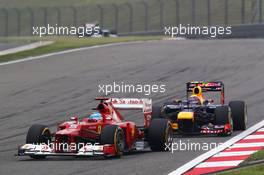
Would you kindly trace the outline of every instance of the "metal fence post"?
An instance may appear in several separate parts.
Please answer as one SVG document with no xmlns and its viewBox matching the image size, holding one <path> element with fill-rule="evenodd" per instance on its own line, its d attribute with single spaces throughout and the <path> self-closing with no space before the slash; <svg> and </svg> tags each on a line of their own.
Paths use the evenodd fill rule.
<svg viewBox="0 0 264 175">
<path fill-rule="evenodd" d="M 211 0 L 207 0 L 207 22 L 208 26 L 211 26 Z"/>
<path fill-rule="evenodd" d="M 196 25 L 196 1 L 194 0 L 192 0 L 192 25 Z"/>
<path fill-rule="evenodd" d="M 30 35 L 32 35 L 32 30 L 34 26 L 34 11 L 29 7 L 27 7 L 27 11 L 29 12 L 30 16 L 30 22 L 31 26 L 30 31 Z"/>
<path fill-rule="evenodd" d="M 117 33 L 118 31 L 118 20 L 119 10 L 117 5 L 116 4 L 112 4 L 113 7 L 115 12 L 115 29 Z"/>
<path fill-rule="evenodd" d="M 180 23 L 180 5 L 179 0 L 175 0 L 175 3 L 176 7 L 175 5 L 176 15 L 176 23 L 178 27 Z"/>
<path fill-rule="evenodd" d="M 44 18 L 44 26 L 47 27 L 47 22 L 48 24 L 47 19 L 47 7 L 42 7 Z"/>
<path fill-rule="evenodd" d="M 21 17 L 20 19 L 21 16 L 20 11 L 16 8 L 14 8 L 15 13 L 16 11 L 17 23 L 17 36 L 20 36 L 21 27 L 20 29 L 21 23 L 21 19 L 20 21 Z"/>
<path fill-rule="evenodd" d="M 145 27 L 144 25 L 145 31 L 148 31 L 148 4 L 145 0 L 141 1 L 143 2 L 145 15 L 144 14 L 145 18 Z"/>
<path fill-rule="evenodd" d="M 72 10 L 73 14 L 73 24 L 76 28 L 77 24 L 77 11 L 75 7 L 73 6 L 69 8 Z"/>
<path fill-rule="evenodd" d="M 251 3 L 252 10 L 251 13 L 252 14 L 251 19 L 251 23 L 254 23 L 256 19 L 259 23 L 260 18 L 260 14 L 261 14 L 260 10 L 262 10 L 261 3 L 261 1 L 259 0 L 254 0 L 254 1 L 252 0 Z"/>
<path fill-rule="evenodd" d="M 262 0 L 259 0 L 259 23 L 262 23 Z"/>
<path fill-rule="evenodd" d="M 225 0 L 225 25 L 228 25 L 228 0 Z"/>
<path fill-rule="evenodd" d="M 99 11 L 100 15 L 100 24 L 101 28 L 104 28 L 104 10 L 102 6 L 98 4 L 99 5 L 96 5 L 100 12 Z"/>
<path fill-rule="evenodd" d="M 7 9 L 3 8 L 1 10 L 5 15 L 5 30 L 4 35 L 7 36 L 8 36 L 9 32 L 8 34 L 8 28 L 9 30 L 8 26 L 9 22 L 8 23 L 9 17 L 9 13 Z"/>
<path fill-rule="evenodd" d="M 245 0 L 241 0 L 241 23 L 244 24 L 245 22 Z"/>
<path fill-rule="evenodd" d="M 57 25 L 60 26 L 61 24 L 61 12 L 59 7 L 55 7 L 55 9 L 57 12 Z"/>
<path fill-rule="evenodd" d="M 163 31 L 164 21 L 164 0 L 158 0 L 160 4 L 160 27 Z"/>
<path fill-rule="evenodd" d="M 128 7 L 130 12 L 128 13 L 130 14 L 129 19 L 129 32 L 132 33 L 133 31 L 133 7 L 130 3 L 126 3 L 126 4 Z"/>
</svg>

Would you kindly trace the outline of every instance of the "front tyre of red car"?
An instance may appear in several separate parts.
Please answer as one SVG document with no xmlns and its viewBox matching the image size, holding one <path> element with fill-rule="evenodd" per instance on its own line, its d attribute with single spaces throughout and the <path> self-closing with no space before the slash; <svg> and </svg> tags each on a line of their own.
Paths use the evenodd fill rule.
<svg viewBox="0 0 264 175">
<path fill-rule="evenodd" d="M 42 143 L 48 144 L 51 140 L 51 133 L 48 127 L 44 125 L 34 124 L 29 128 L 26 139 L 26 143 L 29 144 L 44 144 Z M 43 159 L 47 157 L 43 155 L 42 155 L 30 155 L 31 158 L 36 159 Z"/>
<path fill-rule="evenodd" d="M 165 119 L 159 118 L 161 119 L 153 119 L 148 129 L 148 140 L 150 147 L 152 151 L 168 151 L 170 150 L 173 139 L 173 132 L 169 121 Z"/>
<path fill-rule="evenodd" d="M 125 136 L 123 131 L 119 126 L 115 125 L 108 125 L 104 127 L 103 128 L 101 132 L 100 139 L 100 144 L 105 145 L 105 144 L 109 144 L 114 145 L 115 150 L 116 154 L 114 154 L 118 157 L 122 156 L 124 151 L 125 145 Z"/>
</svg>

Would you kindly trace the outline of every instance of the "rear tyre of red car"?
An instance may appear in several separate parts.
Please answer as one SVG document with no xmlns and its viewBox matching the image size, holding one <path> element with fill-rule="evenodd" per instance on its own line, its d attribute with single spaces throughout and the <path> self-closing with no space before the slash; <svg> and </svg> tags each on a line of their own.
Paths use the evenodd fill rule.
<svg viewBox="0 0 264 175">
<path fill-rule="evenodd" d="M 150 147 L 152 151 L 169 151 L 169 149 L 171 146 L 173 139 L 173 132 L 170 124 L 168 120 L 159 118 L 161 119 L 153 119 L 148 129 L 148 140 Z"/>
<path fill-rule="evenodd" d="M 233 121 L 229 111 L 229 107 L 227 106 L 220 106 L 216 107 L 214 114 L 215 112 L 215 125 L 223 125 L 230 124 L 230 130 L 224 133 L 219 134 L 219 136 L 228 136 L 232 134 L 233 130 Z"/>
<path fill-rule="evenodd" d="M 100 141 L 100 142 L 102 145 L 107 144 L 113 144 L 115 148 L 116 154 L 117 158 L 118 157 L 122 156 L 124 151 L 125 145 L 125 136 L 123 131 L 119 126 L 115 125 L 108 125 L 104 127 L 103 128 L 101 132 Z"/>
<path fill-rule="evenodd" d="M 244 101 L 232 101 L 229 104 L 230 109 L 231 107 L 231 114 L 233 119 L 234 125 L 234 130 L 244 130 L 246 129 L 247 119 L 247 109 L 246 105 Z"/>
<path fill-rule="evenodd" d="M 162 118 L 161 117 L 161 107 L 159 106 L 152 106 L 152 119 Z"/>
<path fill-rule="evenodd" d="M 29 128 L 26 139 L 26 143 L 31 144 L 44 144 L 42 143 L 48 144 L 51 140 L 51 133 L 48 127 L 43 125 L 35 124 Z M 38 159 L 43 159 L 47 156 L 40 155 L 30 155 L 31 158 Z"/>
</svg>

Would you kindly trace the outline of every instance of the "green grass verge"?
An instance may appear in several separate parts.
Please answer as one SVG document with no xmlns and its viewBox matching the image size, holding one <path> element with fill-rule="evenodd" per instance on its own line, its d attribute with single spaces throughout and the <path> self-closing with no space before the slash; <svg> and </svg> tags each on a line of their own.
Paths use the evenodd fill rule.
<svg viewBox="0 0 264 175">
<path fill-rule="evenodd" d="M 221 173 L 217 173 L 217 175 L 246 175 L 250 174 L 259 175 L 263 175 L 264 173 L 264 164 L 258 164 L 260 165 L 255 165 L 246 167 L 233 170 L 232 170 L 225 172 Z M 261 150 L 253 154 L 241 164 L 246 165 L 249 163 L 253 161 L 262 160 L 264 159 L 264 150 Z"/>
<path fill-rule="evenodd" d="M 83 47 L 98 45 L 113 43 L 126 42 L 137 41 L 158 40 L 159 40 L 163 37 L 161 36 L 146 36 L 142 37 L 128 37 L 106 38 L 87 38 L 65 37 L 46 37 L 41 39 L 41 40 L 54 41 L 54 43 L 50 45 L 45 46 L 30 50 L 26 51 L 19 52 L 17 53 L 0 56 L 0 62 L 4 62 L 19 59 L 28 57 L 33 56 L 41 55 L 49 53 L 61 51 L 71 49 Z M 15 38 L 10 37 L 12 38 L 0 38 L 0 41 L 5 42 L 22 42 L 37 41 L 40 39 L 36 37 L 25 37 Z"/>
<path fill-rule="evenodd" d="M 217 175 L 263 175 L 264 173 L 264 164 L 260 164 L 260 165 L 251 166 L 249 167 L 241 168 L 237 170 L 229 170 L 231 171 L 221 173 L 217 173 Z"/>
<path fill-rule="evenodd" d="M 252 161 L 263 160 L 264 158 L 264 150 L 259 150 L 261 151 L 258 151 L 250 156 L 248 159 L 246 159 L 245 163 Z"/>
</svg>

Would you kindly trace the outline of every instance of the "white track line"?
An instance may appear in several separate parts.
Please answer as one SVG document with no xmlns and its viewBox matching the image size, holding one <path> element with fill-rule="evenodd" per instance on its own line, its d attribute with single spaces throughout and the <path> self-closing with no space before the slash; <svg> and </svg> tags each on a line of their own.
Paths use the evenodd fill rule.
<svg viewBox="0 0 264 175">
<path fill-rule="evenodd" d="M 1 56 L 5 55 L 19 52 L 24 51 L 30 50 L 33 49 L 44 46 L 49 45 L 55 42 L 53 41 L 39 41 L 37 42 L 31 43 L 29 44 L 16 47 L 0 51 L 0 56 Z"/>
<path fill-rule="evenodd" d="M 186 172 L 195 166 L 207 159 L 229 147 L 240 140 L 244 138 L 250 134 L 254 132 L 260 128 L 264 126 L 264 120 L 261 121 L 243 132 L 228 140 L 218 147 L 211 150 L 201 155 L 187 163 L 175 170 L 169 173 L 169 175 L 178 175 L 182 174 Z"/>
<path fill-rule="evenodd" d="M 261 132 L 264 132 L 264 128 L 262 128 L 257 131 Z"/>
<path fill-rule="evenodd" d="M 126 45 L 133 44 L 141 43 L 146 42 L 157 41 L 155 40 L 151 40 L 149 41 L 141 41 L 125 42 L 115 43 L 99 45 L 87 47 L 77 48 L 78 49 L 73 49 L 62 51 L 46 54 L 38 56 L 30 57 L 22 59 L 0 63 L 0 66 L 14 64 L 14 63 L 18 63 L 28 61 L 35 60 L 47 57 L 63 54 L 75 52 L 79 51 L 95 49 L 96 48 L 100 48 L 114 46 Z"/>
<path fill-rule="evenodd" d="M 235 161 L 224 161 L 208 162 L 204 162 L 200 164 L 197 166 L 195 167 L 199 168 L 203 168 L 214 167 L 225 167 L 236 166 L 242 162 L 244 160 L 239 160 Z"/>
</svg>

